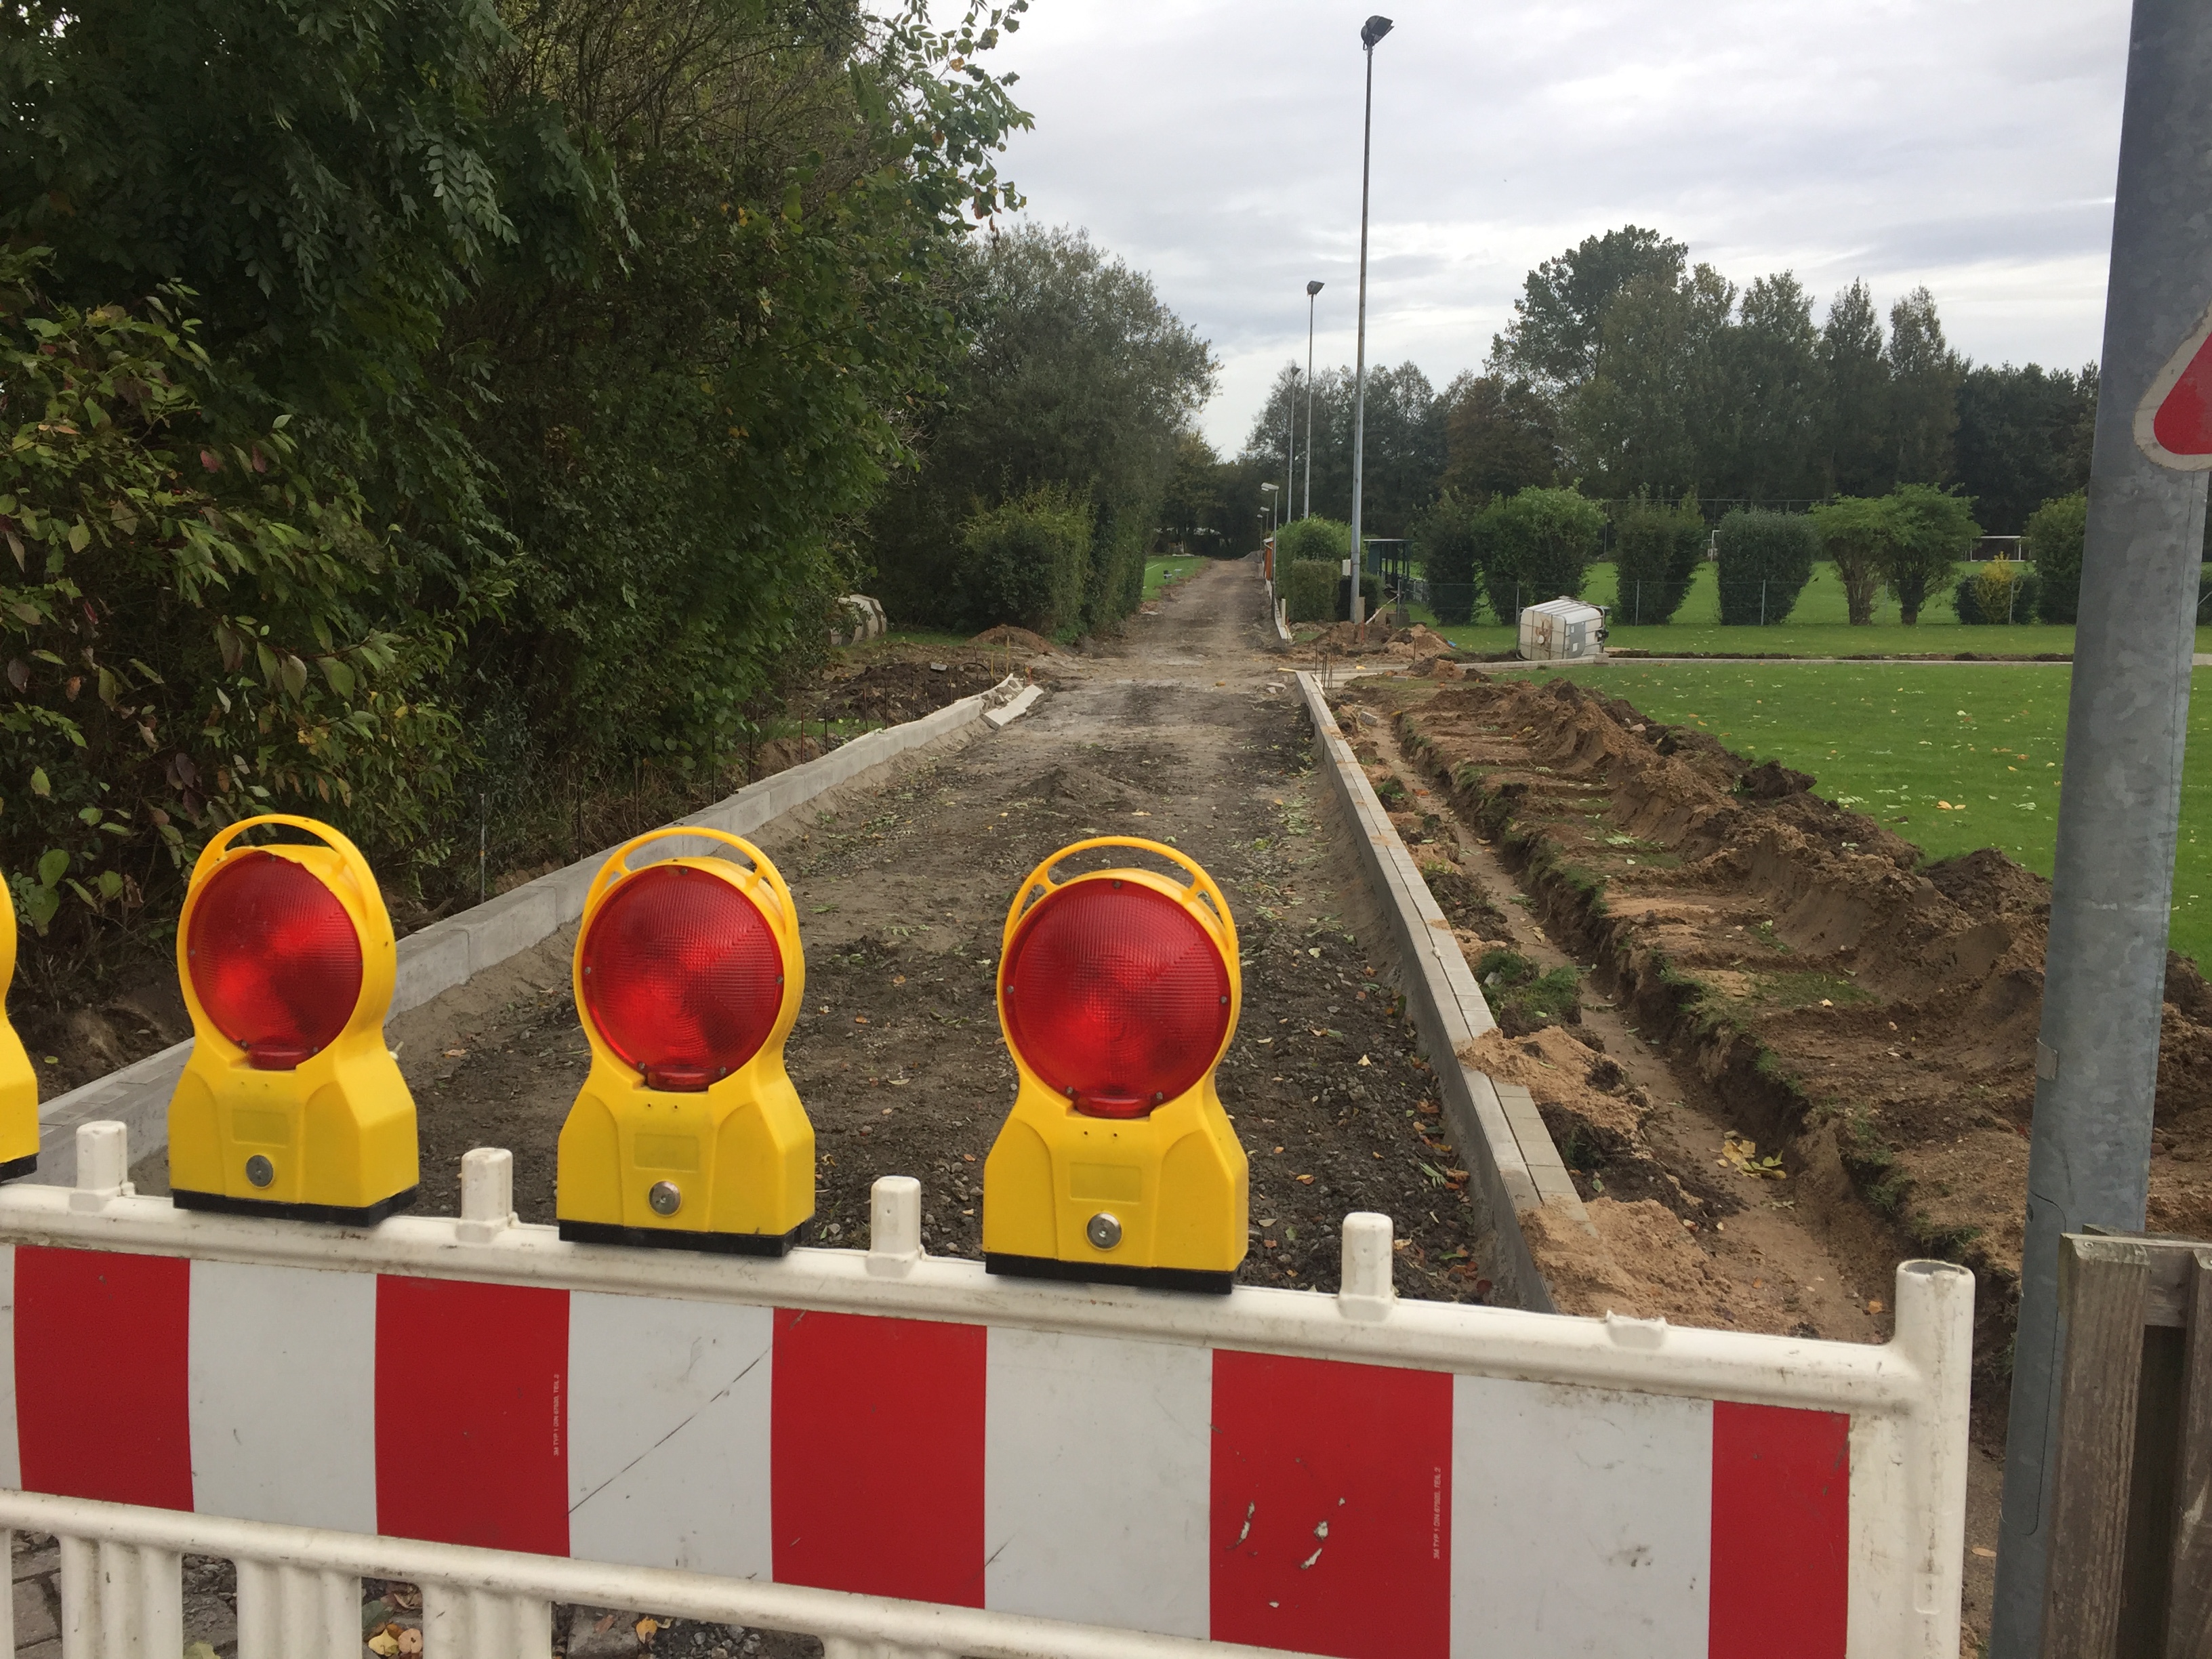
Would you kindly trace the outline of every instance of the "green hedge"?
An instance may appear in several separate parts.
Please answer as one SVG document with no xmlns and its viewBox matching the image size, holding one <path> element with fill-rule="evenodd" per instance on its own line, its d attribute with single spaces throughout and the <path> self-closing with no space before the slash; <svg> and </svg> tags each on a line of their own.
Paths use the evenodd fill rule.
<svg viewBox="0 0 2212 1659">
<path fill-rule="evenodd" d="M 1994 561 L 1969 566 L 1955 585 L 1951 599 L 1960 623 L 1970 625 L 2022 623 L 2033 621 L 2037 614 L 2039 580 L 2033 566 L 2016 561 Z"/>
<path fill-rule="evenodd" d="M 1043 635 L 1084 623 L 1092 538 L 1091 514 L 1085 501 L 1059 486 L 1047 486 L 974 514 L 962 530 L 961 592 L 969 616 L 1013 623 Z M 1141 586 L 1142 561 L 1136 562 L 1138 583 Z"/>
<path fill-rule="evenodd" d="M 1684 601 L 1708 545 L 1709 532 L 1694 495 L 1670 507 L 1640 495 L 1616 515 L 1615 562 L 1620 580 L 1613 620 L 1626 626 L 1668 623 Z"/>
<path fill-rule="evenodd" d="M 1483 510 L 1449 489 L 1413 522 L 1409 538 L 1411 556 L 1420 567 L 1429 591 L 1431 609 L 1443 624 L 1464 624 L 1473 620 L 1477 601 L 1476 574 L 1477 522 Z"/>
<path fill-rule="evenodd" d="M 1340 587 L 1340 564 L 1338 561 L 1302 560 L 1281 568 L 1285 574 L 1279 586 L 1290 623 L 1328 623 L 1334 620 L 1331 611 Z"/>
<path fill-rule="evenodd" d="M 1276 533 L 1277 565 L 1279 568 L 1307 561 L 1340 562 L 1350 556 L 1351 528 L 1347 523 L 1320 517 L 1311 517 L 1279 525 Z"/>
<path fill-rule="evenodd" d="M 2037 614 L 2045 623 L 2073 623 L 2076 619 L 2081 572 L 2086 537 L 2087 494 L 2080 492 L 2045 501 L 2027 521 L 2022 549 L 2034 566 L 2037 577 Z"/>
<path fill-rule="evenodd" d="M 1520 608 L 1558 598 L 1580 598 L 1589 567 L 1601 551 L 1604 524 L 1602 509 L 1572 489 L 1528 488 L 1485 510 L 1474 523 L 1475 556 L 1495 613 L 1504 622 L 1516 623 Z"/>
<path fill-rule="evenodd" d="M 1811 575 L 1820 550 L 1820 539 L 1810 518 L 1762 509 L 1738 509 L 1725 515 L 1717 530 L 1720 620 L 1723 625 L 1777 624 L 1785 620 Z"/>
</svg>

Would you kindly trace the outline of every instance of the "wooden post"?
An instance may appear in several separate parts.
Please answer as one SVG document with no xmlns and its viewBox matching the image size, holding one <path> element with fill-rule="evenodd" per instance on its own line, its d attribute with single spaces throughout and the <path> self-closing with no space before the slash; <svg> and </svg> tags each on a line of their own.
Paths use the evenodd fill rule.
<svg viewBox="0 0 2212 1659">
<path fill-rule="evenodd" d="M 2212 1651 L 2212 1248 L 2197 1247 L 2188 1252 L 2181 1298 L 2186 1345 L 2180 1408 L 2180 1433 L 2175 1467 L 2171 1577 L 2165 1659 L 2198 1659 Z"/>
<path fill-rule="evenodd" d="M 2136 1241 L 2068 1235 L 2061 1240 L 2059 1299 L 2064 1333 L 2060 1378 L 2059 1422 L 2041 1641 L 2043 1659 L 2115 1659 L 2121 1620 L 2143 1332 L 2150 1275 L 2148 1250 Z"/>
<path fill-rule="evenodd" d="M 2059 1306 L 2063 1322 L 2044 1613 L 2039 1651 L 2045 1659 L 2212 1659 L 2212 1245 L 2160 1237 L 2065 1235 L 2059 1243 Z"/>
</svg>

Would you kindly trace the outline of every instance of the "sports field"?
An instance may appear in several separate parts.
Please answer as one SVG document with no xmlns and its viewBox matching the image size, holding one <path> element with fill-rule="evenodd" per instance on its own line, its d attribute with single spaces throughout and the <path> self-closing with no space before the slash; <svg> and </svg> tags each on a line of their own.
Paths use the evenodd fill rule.
<svg viewBox="0 0 2212 1659">
<path fill-rule="evenodd" d="M 1589 566 L 1583 598 L 1611 611 L 1609 647 L 1668 655 L 1753 653 L 1807 656 L 1933 654 L 2022 655 L 2071 653 L 2073 627 L 2033 623 L 1963 627 L 1956 620 L 1948 586 L 1930 598 L 1917 626 L 1903 626 L 1894 601 L 1883 595 L 1876 602 L 1871 624 L 1850 626 L 1844 592 L 1832 564 L 1820 563 L 1784 623 L 1765 627 L 1720 626 L 1713 564 L 1700 565 L 1689 593 L 1669 624 L 1638 625 L 1638 594 L 1620 592 L 1616 566 L 1603 562 Z M 1465 648 L 1486 652 L 1513 648 L 1513 629 L 1486 623 L 1439 629 Z M 2212 627 L 2199 627 L 2197 650 L 2212 652 Z M 1416 611 L 1433 627 L 1433 617 Z"/>
<path fill-rule="evenodd" d="M 1706 731 L 1740 753 L 1814 774 L 1818 793 L 1876 817 L 1936 859 L 1991 846 L 2047 877 L 2051 870 L 2070 667 L 2057 665 L 1680 664 L 1620 662 L 1568 671 L 1579 681 L 1626 698 L 1650 717 Z M 2194 675 L 2172 929 L 2173 948 L 2204 963 L 2212 958 L 2212 672 L 2199 668 Z"/>
</svg>

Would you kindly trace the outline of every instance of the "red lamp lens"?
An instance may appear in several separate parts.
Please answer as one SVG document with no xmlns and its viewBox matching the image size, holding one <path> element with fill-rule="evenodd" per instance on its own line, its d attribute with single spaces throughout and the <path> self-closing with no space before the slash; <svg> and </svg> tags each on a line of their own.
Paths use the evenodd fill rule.
<svg viewBox="0 0 2212 1659">
<path fill-rule="evenodd" d="M 1199 1081 L 1218 1053 L 1231 1018 L 1229 981 L 1219 948 L 1184 906 L 1158 891 L 1131 883 L 1099 879 L 1075 883 L 1039 901 L 1020 921 L 1002 969 L 1008 1038 L 1042 1079 L 1088 1115 L 1139 1118 Z"/>
<path fill-rule="evenodd" d="M 335 894 L 313 872 L 292 860 L 256 849 L 230 859 L 211 877 L 194 907 L 187 939 L 188 963 L 195 995 L 220 1032 L 245 1050 L 254 1069 L 291 1070 L 328 1045 L 343 1031 L 360 998 L 363 971 L 361 943 L 354 922 Z"/>
<path fill-rule="evenodd" d="M 782 957 L 767 919 L 739 890 L 709 872 L 680 865 L 650 866 L 621 882 L 592 916 L 582 953 L 585 1012 L 605 1042 L 653 1089 L 698 1092 L 745 1064 L 766 1041 L 775 1025 L 783 997 Z"/>
</svg>

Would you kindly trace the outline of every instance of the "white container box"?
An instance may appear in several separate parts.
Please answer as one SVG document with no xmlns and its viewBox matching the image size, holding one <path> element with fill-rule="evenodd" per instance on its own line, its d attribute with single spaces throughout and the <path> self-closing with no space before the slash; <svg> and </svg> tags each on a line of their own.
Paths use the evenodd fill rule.
<svg viewBox="0 0 2212 1659">
<path fill-rule="evenodd" d="M 1564 597 L 1522 609 L 1519 619 L 1518 653 L 1524 660 L 1595 660 L 1603 657 L 1607 613 L 1605 609 Z"/>
</svg>

